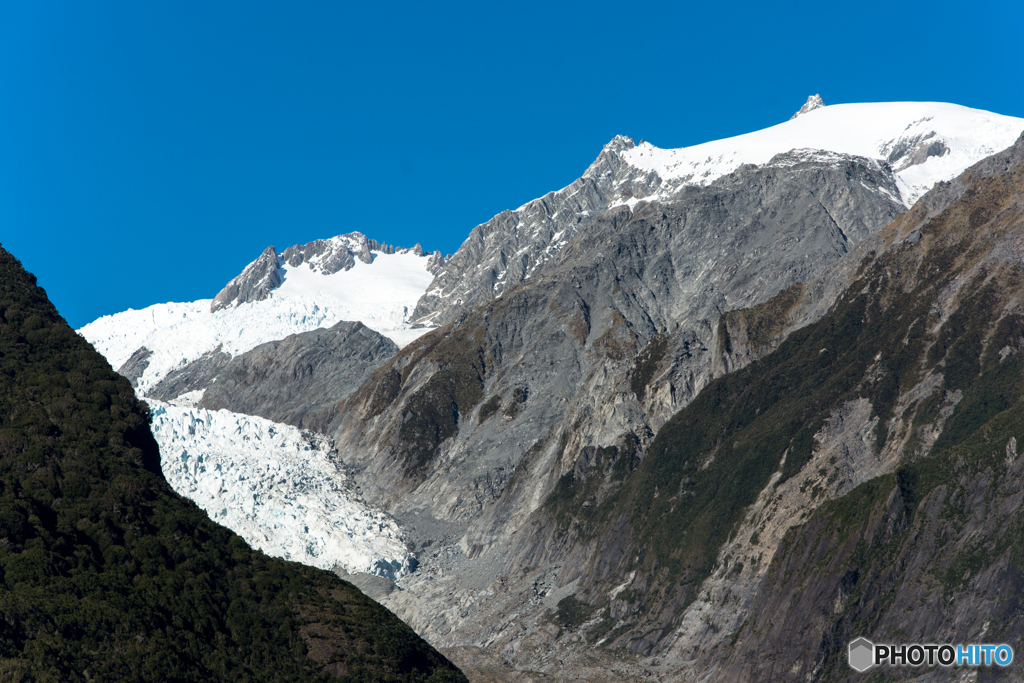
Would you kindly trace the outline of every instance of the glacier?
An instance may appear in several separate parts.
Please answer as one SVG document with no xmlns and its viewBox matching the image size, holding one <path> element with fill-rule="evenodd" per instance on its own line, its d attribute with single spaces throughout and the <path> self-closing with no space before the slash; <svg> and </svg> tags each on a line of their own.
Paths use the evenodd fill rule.
<svg viewBox="0 0 1024 683">
<path fill-rule="evenodd" d="M 177 405 L 151 400 L 152 430 L 160 448 L 162 473 L 175 491 L 197 503 L 216 522 L 233 530 L 252 546 L 270 555 L 329 570 L 344 569 L 350 573 L 361 572 L 398 580 L 417 567 L 397 523 L 390 516 L 364 502 L 355 483 L 343 473 L 328 438 L 256 417 L 221 410 L 212 412 L 189 405 L 188 399 Z"/>
</svg>

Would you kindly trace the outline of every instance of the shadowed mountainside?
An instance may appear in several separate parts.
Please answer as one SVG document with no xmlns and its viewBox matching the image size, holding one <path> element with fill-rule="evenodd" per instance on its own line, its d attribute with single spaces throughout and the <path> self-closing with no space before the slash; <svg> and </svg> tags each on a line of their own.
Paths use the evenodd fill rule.
<svg viewBox="0 0 1024 683">
<path fill-rule="evenodd" d="M 148 409 L 136 399 L 128 381 L 114 373 L 105 360 L 64 322 L 41 289 L 15 258 L 0 248 L 0 681 L 200 681 L 217 680 L 256 681 L 464 681 L 462 674 L 393 615 L 332 574 L 266 556 L 249 548 L 237 535 L 211 522 L 194 504 L 176 495 L 160 476 L 159 453 L 148 426 Z"/>
</svg>

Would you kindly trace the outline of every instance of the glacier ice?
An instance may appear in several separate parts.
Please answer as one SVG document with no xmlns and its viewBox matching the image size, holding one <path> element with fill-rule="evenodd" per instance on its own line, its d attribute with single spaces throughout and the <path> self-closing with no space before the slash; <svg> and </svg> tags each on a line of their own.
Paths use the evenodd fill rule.
<svg viewBox="0 0 1024 683">
<path fill-rule="evenodd" d="M 399 526 L 388 514 L 364 503 L 354 482 L 340 470 L 328 438 L 256 417 L 221 410 L 213 411 L 149 400 L 153 417 L 152 430 L 160 448 L 163 474 L 175 491 L 197 503 L 215 521 L 235 531 L 252 546 L 270 555 L 329 570 L 341 567 L 350 573 L 363 572 L 397 580 L 417 566 L 403 539 Z"/>
</svg>

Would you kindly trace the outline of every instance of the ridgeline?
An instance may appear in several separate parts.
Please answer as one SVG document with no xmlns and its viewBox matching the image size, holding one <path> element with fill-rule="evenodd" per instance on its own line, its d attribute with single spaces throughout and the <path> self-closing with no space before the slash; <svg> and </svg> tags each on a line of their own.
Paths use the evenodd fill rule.
<svg viewBox="0 0 1024 683">
<path fill-rule="evenodd" d="M 248 547 L 236 534 L 211 522 L 196 505 L 174 493 L 160 474 L 159 453 L 149 427 L 148 407 L 136 399 L 130 383 L 115 373 L 104 358 L 66 324 L 34 279 L 12 255 L 0 248 L 0 681 L 329 681 L 462 682 L 466 677 L 401 621 L 333 574 L 267 556 Z"/>
</svg>

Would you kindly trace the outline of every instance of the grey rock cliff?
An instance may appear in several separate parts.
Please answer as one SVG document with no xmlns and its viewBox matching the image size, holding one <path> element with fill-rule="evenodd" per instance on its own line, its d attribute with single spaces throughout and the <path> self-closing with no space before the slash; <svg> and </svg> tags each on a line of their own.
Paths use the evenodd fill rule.
<svg viewBox="0 0 1024 683">
<path fill-rule="evenodd" d="M 268 246 L 258 258 L 244 269 L 242 273 L 231 280 L 216 296 L 211 304 L 211 312 L 215 312 L 230 305 L 266 299 L 269 295 L 271 290 L 277 287 L 283 282 L 279 270 L 279 261 L 277 253 L 273 246 Z"/>
<path fill-rule="evenodd" d="M 794 283 L 811 280 L 828 265 L 904 210 L 890 195 L 893 184 L 887 169 L 868 159 L 806 157 L 798 153 L 781 155 L 763 168 L 746 167 L 708 187 L 685 187 L 674 204 L 640 203 L 633 212 L 624 206 L 605 213 L 550 261 L 538 275 L 492 304 L 460 318 L 458 324 L 424 337 L 399 354 L 392 369 L 403 374 L 403 388 L 397 402 L 362 439 L 383 429 L 388 415 L 403 416 L 402 396 L 437 373 L 432 354 L 445 344 L 438 340 L 459 338 L 464 347 L 485 347 L 481 382 L 496 376 L 496 384 L 487 383 L 486 396 L 501 395 L 503 408 L 517 387 L 529 387 L 528 397 L 513 419 L 517 433 L 536 405 L 536 424 L 501 448 L 488 447 L 488 453 L 507 452 L 513 463 L 523 455 L 516 443 L 533 443 L 545 434 L 562 401 L 582 401 L 588 413 L 607 397 L 602 382 L 583 392 L 583 380 L 613 372 L 618 379 L 609 384 L 628 383 L 634 356 L 660 331 L 671 337 L 666 356 L 676 361 L 670 374 L 656 379 L 676 397 L 666 403 L 654 398 L 661 389 L 653 390 L 646 409 L 633 397 L 622 407 L 632 415 L 620 425 L 627 432 L 633 419 L 646 424 L 648 410 L 658 415 L 653 430 L 713 376 L 711 361 L 720 313 L 761 303 Z M 460 441 L 464 430 L 486 433 L 506 429 L 507 419 L 485 420 L 479 428 L 470 424 L 464 407 L 458 408 Z"/>
<path fill-rule="evenodd" d="M 201 406 L 211 410 L 222 409 L 257 416 L 307 429 L 328 432 L 335 418 L 335 404 L 356 389 L 370 373 L 399 350 L 395 343 L 359 322 L 341 322 L 332 327 L 289 336 L 283 340 L 264 344 L 225 363 L 215 376 L 207 380 Z"/>
<path fill-rule="evenodd" d="M 707 187 L 682 187 L 672 203 L 646 202 L 615 208 L 598 216 L 525 282 L 402 350 L 345 402 L 336 442 L 344 459 L 358 468 L 363 489 L 403 521 L 416 520 L 412 543 L 432 545 L 447 528 L 462 536 L 450 551 L 432 552 L 419 573 L 382 601 L 435 643 L 447 647 L 481 646 L 499 641 L 521 666 L 534 667 L 546 635 L 543 614 L 573 593 L 585 564 L 584 550 L 539 521 L 544 502 L 565 475 L 608 465 L 603 449 L 615 447 L 639 460 L 660 426 L 724 369 L 717 361 L 722 342 L 719 321 L 723 313 L 764 304 L 797 283 L 812 281 L 903 211 L 888 167 L 871 160 L 816 153 L 789 153 L 762 167 L 745 167 Z M 543 591 L 527 591 L 523 582 L 546 577 Z M 771 344 L 747 358 L 735 357 L 737 367 L 772 349 Z M 493 583 L 495 576 L 505 577 L 504 589 Z"/>
<path fill-rule="evenodd" d="M 1017 443 L 1021 421 L 1017 398 L 1023 390 L 1021 281 L 1023 171 L 1013 163 L 1024 149 L 1024 138 L 1015 147 L 969 170 L 959 182 L 961 193 L 945 186 L 831 266 L 841 291 L 825 308 L 830 315 L 788 343 L 786 355 L 806 358 L 796 369 L 824 362 L 826 380 L 843 378 L 850 388 L 835 404 L 809 402 L 801 409 L 814 430 L 807 461 L 784 475 L 784 455 L 718 551 L 713 571 L 697 588 L 664 580 L 665 563 L 646 564 L 641 557 L 662 551 L 637 544 L 636 518 L 627 514 L 588 528 L 614 498 L 618 463 L 627 471 L 654 466 L 640 433 L 638 451 L 629 451 L 627 439 L 602 440 L 601 430 L 626 408 L 627 383 L 620 381 L 618 396 L 603 388 L 616 371 L 610 362 L 585 391 L 595 396 L 589 417 L 574 399 L 562 414 L 561 429 L 534 443 L 494 502 L 467 528 L 460 562 L 426 560 L 421 575 L 384 602 L 442 645 L 499 651 L 511 665 L 555 675 L 582 670 L 595 640 L 657 656 L 642 662 L 662 680 L 815 680 L 848 677 L 841 648 L 859 634 L 880 642 L 945 639 L 963 643 L 988 629 L 1003 643 L 1020 637 L 1020 607 L 1006 598 L 1019 582 L 1020 555 L 1010 540 L 1023 523 Z M 811 281 L 778 307 L 778 297 L 729 313 L 738 344 L 760 348 L 753 340 L 784 338 L 786 325 L 764 327 L 780 309 L 796 321 L 803 306 L 822 312 L 821 285 Z M 649 373 L 646 397 L 681 359 L 672 353 L 672 330 Z M 993 391 L 1008 392 L 1000 401 L 1017 412 L 989 423 L 978 421 L 979 411 L 992 411 Z M 551 629 L 571 597 L 586 618 Z M 712 452 L 708 466 L 741 443 L 730 438 Z M 687 489 L 660 491 L 665 498 L 683 506 Z M 838 348 L 852 353 L 829 370 L 826 358 Z M 602 306 L 583 297 L 592 327 Z M 641 497 L 642 487 L 626 474 L 625 491 Z M 743 376 L 752 378 L 773 362 L 770 355 Z M 541 288 L 542 276 L 504 297 Z M 934 465 L 920 459 L 934 450 L 945 457 Z M 466 456 L 444 449 L 439 457 L 455 460 Z M 530 396 L 544 395 L 545 385 L 532 385 Z M 601 325 L 587 333 L 592 349 Z M 718 399 L 723 407 L 733 398 L 731 389 Z M 488 306 L 493 330 L 498 306 Z M 754 378 L 730 387 L 757 386 Z M 770 659 L 759 654 L 785 647 Z M 616 232 L 628 235 L 632 221 Z"/>
<path fill-rule="evenodd" d="M 622 200 L 649 196 L 661 186 L 661 179 L 654 173 L 641 171 L 625 163 L 620 153 L 636 146 L 630 138 L 618 136 L 606 145 L 596 159 L 579 179 L 563 189 L 532 201 L 513 211 L 505 211 L 473 229 L 458 251 L 447 259 L 412 314 L 414 321 L 444 324 L 453 320 L 466 305 L 478 305 L 500 295 L 535 273 L 576 235 L 614 203 Z"/>
<path fill-rule="evenodd" d="M 218 348 L 204 354 L 192 362 L 169 372 L 166 376 L 149 391 L 148 395 L 158 400 L 169 401 L 187 393 L 206 389 L 216 378 L 218 374 L 228 363 L 231 359 L 230 355 L 222 351 Z"/>
<path fill-rule="evenodd" d="M 131 383 L 133 387 L 137 387 L 137 383 L 139 379 L 145 371 L 149 364 L 149 360 L 152 355 L 151 351 L 143 346 L 138 349 L 118 368 L 117 372 L 128 379 Z"/>
</svg>

